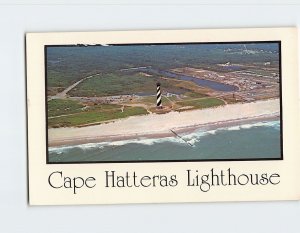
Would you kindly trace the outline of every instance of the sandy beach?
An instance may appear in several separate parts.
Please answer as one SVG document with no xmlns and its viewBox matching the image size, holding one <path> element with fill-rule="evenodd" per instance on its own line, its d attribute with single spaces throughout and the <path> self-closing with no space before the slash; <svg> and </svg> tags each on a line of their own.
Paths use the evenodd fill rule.
<svg viewBox="0 0 300 233">
<path fill-rule="evenodd" d="M 171 130 L 177 133 L 191 132 L 196 129 L 203 128 L 219 128 L 228 126 L 261 121 L 266 120 L 278 119 L 280 112 L 280 104 L 279 99 L 270 99 L 270 100 L 228 105 L 200 110 L 195 110 L 183 112 L 172 112 L 165 114 L 152 114 L 141 116 L 135 116 L 124 119 L 117 120 L 109 123 L 77 128 L 54 128 L 48 129 L 48 144 L 51 148 L 53 146 L 74 145 L 95 142 L 111 141 L 132 139 L 142 137 L 150 138 L 175 136 Z"/>
</svg>

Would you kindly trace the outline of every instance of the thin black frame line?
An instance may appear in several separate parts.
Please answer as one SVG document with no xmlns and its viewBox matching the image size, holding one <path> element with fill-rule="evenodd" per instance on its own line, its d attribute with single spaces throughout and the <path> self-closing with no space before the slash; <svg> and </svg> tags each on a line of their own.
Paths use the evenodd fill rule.
<svg viewBox="0 0 300 233">
<path fill-rule="evenodd" d="M 196 160 L 154 160 L 134 161 L 83 161 L 57 162 L 50 162 L 46 164 L 97 164 L 117 163 L 161 163 L 159 162 L 165 163 L 169 163 L 188 162 L 230 162 L 249 161 L 247 162 L 256 161 L 282 161 L 282 159 L 280 158 L 258 158 L 254 159 L 225 159 L 227 160 L 221 159 L 216 159 Z"/>
<path fill-rule="evenodd" d="M 48 96 L 47 92 L 48 82 L 47 74 L 48 70 L 47 67 L 48 69 L 47 57 L 47 46 L 44 46 L 44 55 L 45 77 L 45 82 L 44 80 L 45 86 L 45 108 L 46 126 L 46 149 L 47 153 L 46 158 L 46 164 L 49 164 L 49 152 L 48 147 L 49 149 L 48 140 Z"/>
<path fill-rule="evenodd" d="M 283 109 L 282 94 L 283 90 L 282 92 L 282 56 L 281 45 L 281 41 L 279 41 L 279 74 L 280 78 L 279 80 L 280 84 L 279 86 L 280 104 L 280 138 L 281 140 L 280 139 L 281 146 L 280 144 L 281 150 L 281 159 L 283 160 L 283 127 Z"/>
<path fill-rule="evenodd" d="M 44 45 L 44 49 L 45 83 L 45 112 L 46 120 L 45 118 L 46 126 L 46 164 L 91 164 L 118 163 L 156 163 L 160 162 L 165 163 L 191 162 L 218 162 L 241 161 L 274 161 L 283 160 L 283 131 L 282 92 L 282 65 L 281 40 L 274 40 L 272 41 L 245 41 L 223 42 L 190 42 L 168 43 L 158 43 L 124 44 L 108 44 L 114 46 L 124 46 L 147 45 L 173 45 L 184 44 L 188 45 L 193 44 L 245 44 L 270 43 L 278 43 L 279 67 L 279 82 L 280 116 L 280 143 L 281 151 L 280 158 L 266 158 L 232 159 L 215 159 L 201 160 L 197 159 L 189 160 L 185 159 L 179 160 L 147 160 L 139 161 L 141 160 L 123 161 L 81 161 L 59 162 L 49 162 L 48 137 L 48 121 L 47 84 L 48 86 L 47 77 L 47 47 L 85 47 L 102 46 L 101 44 L 89 45 L 80 44 L 66 45 Z"/>
</svg>

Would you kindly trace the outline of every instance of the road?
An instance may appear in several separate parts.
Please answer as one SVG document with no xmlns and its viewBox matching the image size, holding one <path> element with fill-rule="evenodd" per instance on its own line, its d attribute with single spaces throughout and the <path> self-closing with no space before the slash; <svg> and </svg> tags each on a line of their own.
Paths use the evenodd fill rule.
<svg viewBox="0 0 300 233">
<path fill-rule="evenodd" d="M 54 97 L 59 98 L 65 98 L 68 92 L 72 90 L 74 88 L 79 84 L 87 79 L 88 79 L 95 76 L 99 76 L 101 74 L 99 73 L 97 74 L 91 75 L 83 78 L 75 83 L 71 85 L 61 92 L 55 95 L 57 96 Z"/>
</svg>

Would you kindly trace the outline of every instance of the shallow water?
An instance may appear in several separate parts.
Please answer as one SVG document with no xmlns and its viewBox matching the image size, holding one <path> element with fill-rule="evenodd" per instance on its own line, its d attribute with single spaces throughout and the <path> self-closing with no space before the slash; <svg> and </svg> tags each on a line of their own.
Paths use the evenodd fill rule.
<svg viewBox="0 0 300 233">
<path fill-rule="evenodd" d="M 187 81 L 191 81 L 200 86 L 206 87 L 210 88 L 214 90 L 227 92 L 234 91 L 238 90 L 238 87 L 235 86 L 222 83 L 209 80 L 196 78 L 188 75 L 177 74 L 177 73 L 166 71 L 160 70 L 156 70 L 152 68 L 141 68 L 140 70 L 154 74 L 162 75 L 167 77 L 170 78 L 174 78 Z"/>
<path fill-rule="evenodd" d="M 228 127 L 215 130 L 210 130 L 206 131 L 200 130 L 185 135 L 181 134 L 183 139 L 171 137 L 156 139 L 148 139 L 142 138 L 134 140 L 119 141 L 115 142 L 93 143 L 75 146 L 49 148 L 49 162 L 72 162 L 113 161 L 165 161 L 188 160 L 217 160 L 240 159 L 264 159 L 277 158 L 281 158 L 280 121 L 266 121 L 254 123 Z"/>
</svg>

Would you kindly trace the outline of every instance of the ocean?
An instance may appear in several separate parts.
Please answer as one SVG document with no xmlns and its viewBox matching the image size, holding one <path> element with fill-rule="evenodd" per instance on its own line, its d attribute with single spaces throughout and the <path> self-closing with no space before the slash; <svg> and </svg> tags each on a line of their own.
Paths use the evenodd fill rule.
<svg viewBox="0 0 300 233">
<path fill-rule="evenodd" d="M 110 142 L 92 143 L 74 146 L 54 147 L 49 148 L 48 155 L 48 161 L 52 163 L 69 162 L 97 162 L 136 161 L 176 161 L 193 160 L 197 161 L 202 160 L 228 160 L 233 159 L 237 160 L 258 159 L 277 159 L 281 158 L 281 150 L 280 121 L 264 121 L 221 128 L 213 130 L 199 130 L 192 133 L 184 134 L 180 134 L 181 138 L 177 137 L 158 138 L 154 139 L 141 138 L 133 140 Z"/>
</svg>

